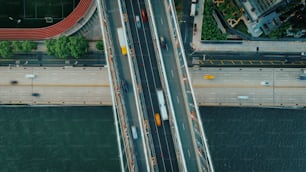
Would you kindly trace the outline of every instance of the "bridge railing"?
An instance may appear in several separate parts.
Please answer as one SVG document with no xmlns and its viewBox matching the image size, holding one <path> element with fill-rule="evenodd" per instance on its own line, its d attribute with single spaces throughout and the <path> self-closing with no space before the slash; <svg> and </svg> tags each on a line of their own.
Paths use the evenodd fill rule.
<svg viewBox="0 0 306 172">
<path fill-rule="evenodd" d="M 110 25 L 108 21 L 105 16 L 107 16 L 104 1 L 102 0 L 97 0 L 97 4 L 98 6 L 101 29 L 104 45 L 104 51 L 107 63 L 108 72 L 110 83 L 111 92 L 113 107 L 113 111 L 115 123 L 119 153 L 121 169 L 121 171 L 128 171 L 135 172 L 135 153 L 133 148 L 133 144 L 130 138 L 131 133 L 129 133 L 127 119 L 126 111 L 124 105 L 123 99 L 121 97 L 119 89 L 120 87 L 118 82 L 120 77 L 116 71 L 117 65 L 116 61 L 114 57 L 114 49 L 111 48 L 114 47 L 112 42 L 113 38 L 110 37 L 110 30 L 108 29 Z"/>
<path fill-rule="evenodd" d="M 181 71 L 179 72 L 182 74 L 184 82 L 183 83 L 184 89 L 185 91 L 183 95 L 188 101 L 186 107 L 189 113 L 189 117 L 188 117 L 191 121 L 193 132 L 193 137 L 195 140 L 195 145 L 198 154 L 197 159 L 199 165 L 202 171 L 209 172 L 214 172 L 214 170 L 208 147 L 207 140 L 205 136 L 204 129 L 202 125 L 201 119 L 196 100 L 194 94 L 186 60 L 186 57 L 180 34 L 179 26 L 177 21 L 178 21 L 175 9 L 174 0 L 165 0 L 166 10 L 167 8 L 169 13 L 170 19 L 170 29 L 174 36 L 174 40 L 176 47 L 177 52 L 175 52 L 178 58 L 178 62 L 180 66 Z"/>
</svg>

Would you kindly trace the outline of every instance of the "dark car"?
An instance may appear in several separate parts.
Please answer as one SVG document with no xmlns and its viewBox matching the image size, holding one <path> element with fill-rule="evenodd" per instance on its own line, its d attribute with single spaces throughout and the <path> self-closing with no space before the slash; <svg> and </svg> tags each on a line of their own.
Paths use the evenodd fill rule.
<svg viewBox="0 0 306 172">
<path fill-rule="evenodd" d="M 37 97 L 41 96 L 40 95 L 39 93 L 32 93 L 32 96 Z"/>
<path fill-rule="evenodd" d="M 121 81 L 121 86 L 124 92 L 127 93 L 128 91 L 128 85 L 126 81 L 122 80 Z"/>
<path fill-rule="evenodd" d="M 17 80 L 13 80 L 9 82 L 13 85 L 19 84 L 18 83 L 18 81 Z"/>
<path fill-rule="evenodd" d="M 160 36 L 160 44 L 162 48 L 166 48 L 167 46 L 167 44 L 165 38 L 162 36 Z"/>
</svg>

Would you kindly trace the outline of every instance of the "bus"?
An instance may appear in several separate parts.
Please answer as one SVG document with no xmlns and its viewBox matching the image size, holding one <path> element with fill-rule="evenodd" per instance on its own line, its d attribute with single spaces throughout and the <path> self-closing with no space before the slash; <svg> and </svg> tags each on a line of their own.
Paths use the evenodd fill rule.
<svg viewBox="0 0 306 172">
<path fill-rule="evenodd" d="M 165 104 L 164 95 L 162 90 L 156 90 L 157 94 L 158 101 L 159 105 L 160 113 L 162 120 L 168 120 L 168 117 L 166 108 Z"/>
</svg>

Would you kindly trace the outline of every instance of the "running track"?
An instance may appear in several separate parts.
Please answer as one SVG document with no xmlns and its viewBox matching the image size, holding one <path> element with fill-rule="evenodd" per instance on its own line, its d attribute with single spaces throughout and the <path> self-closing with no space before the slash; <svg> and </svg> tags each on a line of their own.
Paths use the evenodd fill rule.
<svg viewBox="0 0 306 172">
<path fill-rule="evenodd" d="M 1 28 L 0 31 L 0 40 L 42 40 L 51 38 L 59 35 L 75 25 L 86 13 L 89 7 L 92 2 L 92 0 L 80 0 L 79 4 L 77 6 L 66 18 L 59 22 L 53 25 L 47 27 L 39 28 L 26 28 L 22 29 L 18 28 L 19 29 L 13 28 Z"/>
</svg>

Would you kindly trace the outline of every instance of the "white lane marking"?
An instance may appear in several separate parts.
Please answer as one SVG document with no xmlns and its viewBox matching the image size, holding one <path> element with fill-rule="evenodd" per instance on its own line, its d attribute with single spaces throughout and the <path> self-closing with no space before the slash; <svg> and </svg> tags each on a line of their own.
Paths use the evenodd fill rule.
<svg viewBox="0 0 306 172">
<path fill-rule="evenodd" d="M 163 24 L 163 21 L 161 17 L 161 24 Z"/>
<path fill-rule="evenodd" d="M 172 69 L 171 71 L 172 79 L 174 76 L 173 70 Z"/>
<path fill-rule="evenodd" d="M 177 95 L 177 102 L 179 105 L 179 99 Z"/>
<path fill-rule="evenodd" d="M 189 149 L 188 148 L 188 153 L 189 159 L 191 157 Z"/>
<path fill-rule="evenodd" d="M 183 130 L 185 130 L 185 127 L 183 122 L 182 125 Z"/>
</svg>

